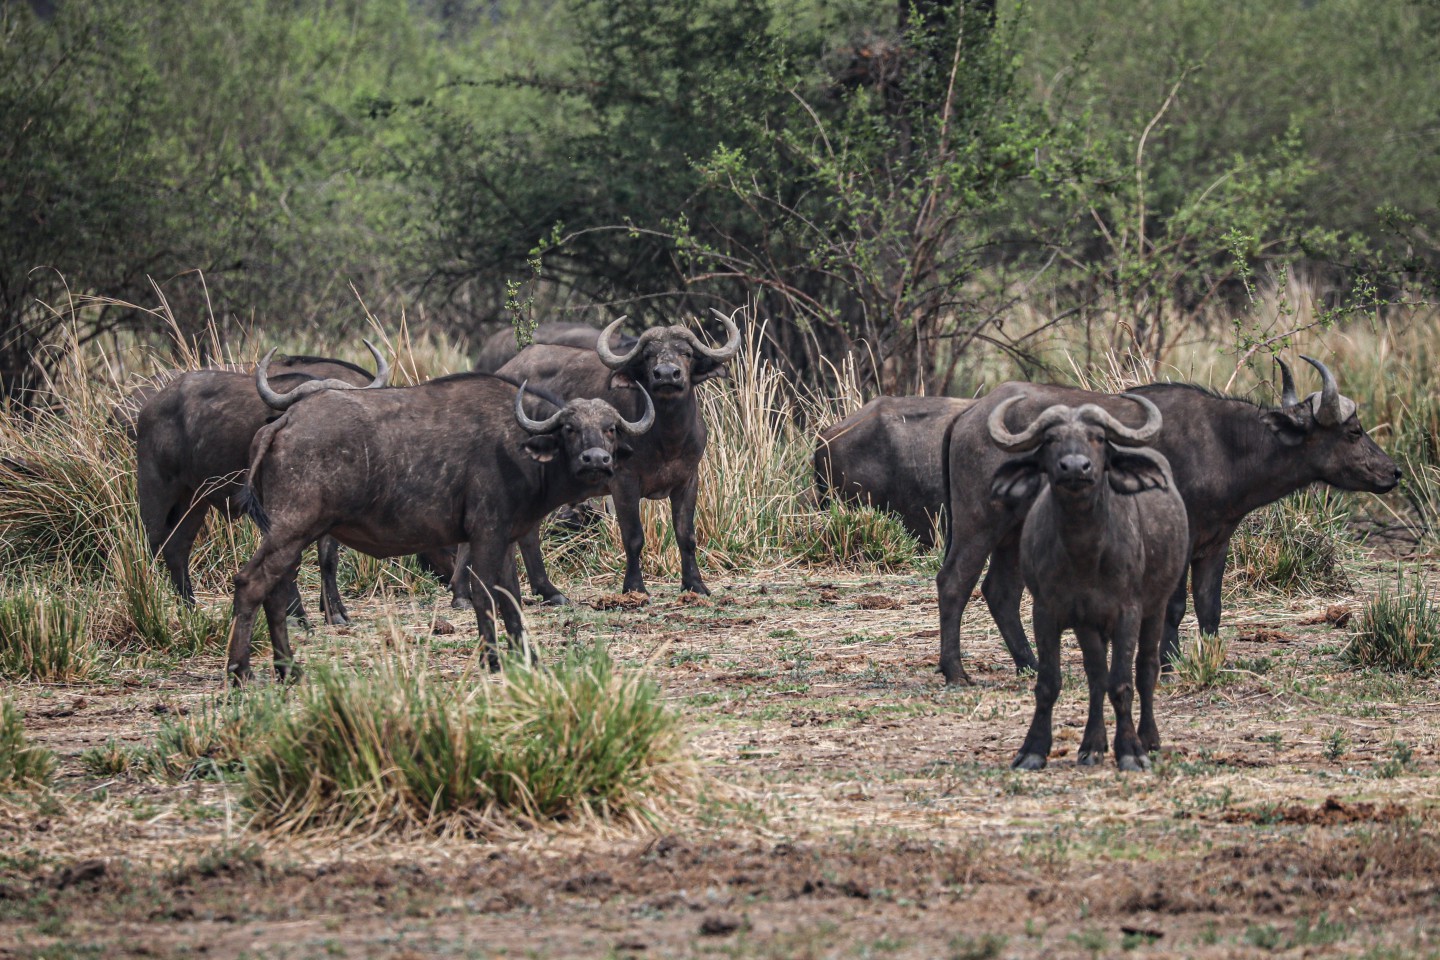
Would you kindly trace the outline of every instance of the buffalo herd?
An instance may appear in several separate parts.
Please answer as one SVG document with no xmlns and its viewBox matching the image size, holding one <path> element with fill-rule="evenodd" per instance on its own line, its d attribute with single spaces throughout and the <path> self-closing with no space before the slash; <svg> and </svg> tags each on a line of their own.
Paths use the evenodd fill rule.
<svg viewBox="0 0 1440 960">
<path fill-rule="evenodd" d="M 335 579 L 337 543 L 380 558 L 414 553 L 448 577 L 457 602 L 476 610 L 482 656 L 497 670 L 496 618 L 514 643 L 524 646 L 516 547 L 532 591 L 551 604 L 568 602 L 544 569 L 538 525 L 553 510 L 607 493 L 612 499 L 626 558 L 623 590 L 644 592 L 640 500 L 669 498 L 683 591 L 708 593 L 696 556 L 695 515 L 699 468 L 708 438 L 696 388 L 726 374 L 743 341 L 737 321 L 715 311 L 725 337 L 718 347 L 683 325 L 651 327 L 634 337 L 620 334 L 623 317 L 601 330 L 574 324 L 541 324 L 531 344 L 517 352 L 508 333 L 484 345 L 478 369 L 405 387 L 388 386 L 388 365 L 372 345 L 378 371 L 316 357 L 264 358 L 251 373 L 216 369 L 176 374 L 121 403 L 114 416 L 136 441 L 139 510 L 152 554 L 163 560 L 179 594 L 192 601 L 189 555 L 209 509 L 253 518 L 264 534 L 256 553 L 236 576 L 226 676 L 235 684 L 249 680 L 253 623 L 263 607 L 279 678 L 296 676 L 286 618 L 303 615 L 295 582 L 301 551 L 317 542 L 322 573 L 322 613 L 329 624 L 346 621 Z M 1397 486 L 1401 472 L 1367 434 L 1328 367 L 1308 356 L 1321 388 L 1301 399 L 1283 360 L 1281 402 L 1273 408 L 1184 384 L 1150 384 L 1115 394 L 1024 382 L 1005 383 L 979 398 L 881 397 L 820 433 L 813 460 L 818 497 L 889 509 L 927 546 L 942 532 L 946 551 L 937 579 L 940 614 L 939 667 L 947 683 L 969 683 L 960 648 L 960 619 L 985 566 L 981 593 L 1017 667 L 1036 671 L 1034 719 L 1012 766 L 1037 770 L 1051 752 L 1051 711 L 1060 688 L 1060 633 L 1073 629 L 1082 650 L 1091 702 L 1078 762 L 1096 764 L 1108 749 L 1102 706 L 1108 695 L 1115 716 L 1114 761 L 1123 770 L 1145 769 L 1160 740 L 1152 700 L 1162 665 L 1178 654 L 1178 627 L 1192 594 L 1200 630 L 1216 632 L 1229 538 L 1246 514 L 1312 483 L 1380 494 Z M 1024 588 L 1034 596 L 1035 655 L 1020 620 Z M 1141 695 L 1138 729 L 1130 711 L 1135 690 Z"/>
</svg>

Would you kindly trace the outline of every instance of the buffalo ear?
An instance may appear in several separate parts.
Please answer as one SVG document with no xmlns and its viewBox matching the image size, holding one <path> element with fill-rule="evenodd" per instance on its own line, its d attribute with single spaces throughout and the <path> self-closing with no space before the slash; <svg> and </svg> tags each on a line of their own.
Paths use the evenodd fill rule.
<svg viewBox="0 0 1440 960">
<path fill-rule="evenodd" d="M 1008 460 L 997 469 L 992 479 L 991 496 L 1012 505 L 1020 505 L 1033 499 L 1039 492 L 1043 484 L 1044 474 L 1037 459 L 1033 456 Z"/>
<path fill-rule="evenodd" d="M 1303 442 L 1313 426 L 1310 418 L 1299 408 L 1292 407 L 1265 411 L 1260 418 L 1276 435 L 1280 442 L 1286 446 L 1297 446 Z"/>
<path fill-rule="evenodd" d="M 638 384 L 632 376 L 624 370 L 617 370 L 611 373 L 608 382 L 609 389 L 638 389 Z"/>
<path fill-rule="evenodd" d="M 1167 489 L 1172 485 L 1168 463 L 1160 454 L 1148 449 L 1125 449 L 1112 447 L 1107 466 L 1107 480 L 1113 491 L 1123 494 L 1134 494 L 1149 489 Z"/>
<path fill-rule="evenodd" d="M 535 460 L 543 463 L 553 461 L 560 448 L 559 440 L 554 436 L 549 434 L 542 434 L 532 437 L 523 444 L 524 449 Z"/>
<path fill-rule="evenodd" d="M 614 458 L 618 461 L 624 460 L 632 456 L 634 452 L 634 448 L 628 444 L 621 443 L 616 445 L 614 452 Z"/>
<path fill-rule="evenodd" d="M 717 363 L 701 357 L 696 359 L 691 378 L 691 384 L 697 385 L 713 379 L 729 379 L 728 369 L 724 363 Z"/>
</svg>

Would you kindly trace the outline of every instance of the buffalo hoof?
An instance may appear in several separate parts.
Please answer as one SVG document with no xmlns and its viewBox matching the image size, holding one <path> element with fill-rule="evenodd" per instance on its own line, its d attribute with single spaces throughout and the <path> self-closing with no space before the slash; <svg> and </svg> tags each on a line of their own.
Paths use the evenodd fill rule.
<svg viewBox="0 0 1440 960">
<path fill-rule="evenodd" d="M 543 606 L 556 607 L 571 606 L 571 601 L 562 593 L 557 592 L 543 598 Z"/>
<path fill-rule="evenodd" d="M 275 666 L 276 675 L 279 682 L 286 684 L 292 684 L 297 683 L 302 679 L 303 671 L 299 664 L 292 661 L 289 663 L 277 663 Z"/>
<path fill-rule="evenodd" d="M 1021 751 L 1011 762 L 1011 769 L 1033 771 L 1043 769 L 1047 764 L 1048 758 L 1037 753 L 1029 753 Z"/>
<path fill-rule="evenodd" d="M 949 671 L 942 664 L 940 671 L 944 676 L 945 686 L 960 687 L 975 686 L 974 682 L 962 665 L 958 665 Z"/>
<path fill-rule="evenodd" d="M 1081 750 L 1077 755 L 1077 765 L 1084 767 L 1094 766 L 1098 764 L 1102 761 L 1104 754 L 1104 750 Z"/>
<path fill-rule="evenodd" d="M 1119 770 L 1125 772 L 1135 772 L 1148 771 L 1151 766 L 1148 756 L 1127 754 L 1117 757 L 1117 765 Z"/>
<path fill-rule="evenodd" d="M 706 596 L 712 595 L 710 589 L 702 582 L 697 581 L 693 583 L 682 583 L 682 592 L 691 592 L 699 595 Z"/>
<path fill-rule="evenodd" d="M 1023 677 L 1028 675 L 1031 676 L 1038 674 L 1038 662 L 1023 662 L 1016 665 L 1016 675 Z"/>
<path fill-rule="evenodd" d="M 326 619 L 327 625 L 334 626 L 342 626 L 349 625 L 350 621 L 347 615 L 343 611 L 338 613 L 327 615 Z"/>
<path fill-rule="evenodd" d="M 253 678 L 253 673 L 250 666 L 246 664 L 231 664 L 227 667 L 226 674 L 227 684 L 231 687 L 236 688 L 246 686 Z"/>
</svg>

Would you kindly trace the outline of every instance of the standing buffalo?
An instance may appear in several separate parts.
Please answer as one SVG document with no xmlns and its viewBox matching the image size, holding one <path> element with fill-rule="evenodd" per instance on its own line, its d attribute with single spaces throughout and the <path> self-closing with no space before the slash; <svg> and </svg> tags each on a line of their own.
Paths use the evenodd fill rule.
<svg viewBox="0 0 1440 960">
<path fill-rule="evenodd" d="M 1355 402 L 1340 394 L 1333 374 L 1320 362 L 1306 357 L 1321 375 L 1323 389 L 1297 400 L 1290 371 L 1281 363 L 1283 383 L 1281 406 L 1273 408 L 1219 395 L 1185 384 L 1155 384 L 1132 389 L 1159 407 L 1168 427 L 1153 445 L 1169 462 L 1188 514 L 1190 563 L 1197 618 L 1202 632 L 1218 631 L 1222 580 L 1229 539 L 1246 514 L 1317 481 L 1346 490 L 1382 493 L 1394 488 L 1401 475 L 1394 462 L 1368 437 L 1356 414 Z M 948 683 L 970 683 L 961 659 L 959 629 L 963 613 L 988 557 L 991 564 L 981 590 L 1017 667 L 1033 669 L 1036 664 L 1018 614 L 1023 586 L 1018 570 L 1018 535 L 1027 505 L 996 501 L 989 492 L 989 480 L 1002 460 L 988 435 L 987 420 L 998 404 L 1017 396 L 1013 417 L 1032 419 L 1049 406 L 1096 404 L 1122 420 L 1135 405 L 1124 398 L 1065 387 L 1012 383 L 1002 385 L 954 419 L 944 437 L 942 461 L 947 475 L 949 531 L 945 558 L 937 577 L 941 627 L 940 668 Z M 1169 601 L 1162 658 L 1168 661 L 1178 653 L 1178 627 L 1187 603 L 1183 576 Z"/>
<path fill-rule="evenodd" d="M 951 420 L 975 401 L 942 397 L 892 397 L 882 395 L 820 433 L 813 459 L 815 481 L 822 504 L 829 496 L 844 502 L 875 507 L 897 513 L 908 531 L 927 547 L 932 546 L 944 503 L 943 472 L 940 454 L 944 433 Z"/>
<path fill-rule="evenodd" d="M 1115 757 L 1121 771 L 1149 768 L 1148 752 L 1160 747 L 1153 702 L 1167 602 L 1185 567 L 1188 528 L 1185 509 L 1164 456 L 1141 446 L 1155 437 L 1162 427 L 1162 413 L 1142 396 L 1129 397 L 1147 412 L 1142 427 L 1128 428 L 1096 404 L 1047 406 L 1017 434 L 1006 428 L 1006 413 L 1023 399 L 1017 395 L 994 407 L 986 423 L 991 438 L 1002 451 L 1030 454 L 1004 462 L 994 474 L 990 495 L 1002 501 L 1032 502 L 1020 538 L 1020 563 L 1025 583 L 1034 596 L 1034 631 L 1039 660 L 1035 690 L 1036 706 L 1030 729 L 1011 767 L 1033 770 L 1046 766 L 1051 746 L 1051 711 L 1061 688 L 1060 641 L 1062 631 L 1073 628 L 1082 649 L 1089 690 L 1089 714 L 1076 762 L 1083 766 L 1096 765 L 1107 750 L 1103 708 L 1107 691 L 1116 716 Z M 1142 703 L 1138 737 L 1132 719 L 1132 697 L 1137 682 Z"/>
<path fill-rule="evenodd" d="M 709 347 L 685 326 L 654 327 L 614 348 L 611 339 L 625 318 L 617 319 L 602 332 L 591 350 L 555 345 L 531 345 L 500 369 L 503 376 L 535 383 L 562 397 L 601 398 L 633 417 L 644 393 L 654 402 L 655 428 L 635 441 L 634 455 L 618 466 L 607 488 L 612 496 L 626 554 L 625 592 L 647 592 L 639 562 L 645 539 L 640 514 L 640 499 L 670 498 L 673 525 L 681 562 L 681 589 L 708 595 L 695 555 L 694 513 L 698 488 L 698 467 L 708 440 L 695 388 L 703 382 L 728 375 L 723 364 L 737 353 L 742 342 L 739 328 L 732 319 L 716 311 L 728 334 L 723 346 Z M 566 602 L 545 573 L 537 529 L 520 543 L 532 589 L 553 604 Z"/>
<path fill-rule="evenodd" d="M 239 515 L 235 498 L 241 493 L 252 437 L 276 414 L 257 392 L 252 375 L 222 370 L 201 370 L 178 375 L 146 402 L 135 420 L 138 506 L 151 554 L 162 557 L 177 591 L 188 601 L 195 599 L 189 571 L 192 547 L 212 506 L 229 520 Z M 275 382 L 281 391 L 295 389 L 313 390 L 317 384 L 338 381 L 351 385 L 385 386 L 390 369 L 374 346 L 369 347 L 379 366 L 376 376 L 345 361 L 296 356 L 285 361 L 286 373 Z M 322 582 L 322 610 L 327 623 L 346 623 L 346 613 L 336 583 L 339 551 L 331 540 L 318 545 Z M 303 617 L 297 597 L 291 598 L 293 612 Z"/>
<path fill-rule="evenodd" d="M 266 535 L 256 553 L 237 576 L 227 674 L 236 683 L 250 678 L 250 643 L 257 608 L 264 603 L 278 676 L 289 677 L 293 661 L 283 600 L 304 546 L 324 534 L 372 556 L 387 557 L 467 542 L 470 554 L 456 576 L 470 580 L 483 652 L 491 669 L 498 669 L 494 616 L 498 607 L 512 642 L 523 636 L 517 579 L 510 546 L 557 506 L 598 493 L 631 452 L 627 440 L 645 434 L 657 417 L 649 402 L 636 422 L 627 421 L 606 402 L 590 399 L 548 400 L 557 409 L 538 421 L 524 412 L 525 387 L 492 375 L 464 372 L 403 389 L 370 390 L 327 388 L 300 402 L 254 437 L 247 507 Z M 264 365 L 256 371 L 260 391 L 266 392 Z"/>
<path fill-rule="evenodd" d="M 589 324 L 566 322 L 548 322 L 537 325 L 533 331 L 531 343 L 535 345 L 544 344 L 569 346 L 593 351 L 600 331 Z M 514 330 L 507 328 L 492 334 L 483 342 L 474 366 L 475 370 L 481 372 L 497 372 L 520 352 Z"/>
</svg>

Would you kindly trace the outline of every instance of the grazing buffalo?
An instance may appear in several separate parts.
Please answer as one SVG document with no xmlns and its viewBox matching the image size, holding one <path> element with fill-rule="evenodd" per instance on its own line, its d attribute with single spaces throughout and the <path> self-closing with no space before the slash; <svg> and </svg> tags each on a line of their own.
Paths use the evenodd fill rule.
<svg viewBox="0 0 1440 960">
<path fill-rule="evenodd" d="M 533 332 L 531 343 L 569 346 L 587 350 L 593 350 L 600 332 L 597 328 L 584 323 L 560 322 L 548 322 L 537 325 Z M 474 367 L 478 372 L 497 372 L 520 352 L 515 332 L 507 327 L 487 337 L 482 345 Z"/>
<path fill-rule="evenodd" d="M 1346 490 L 1382 493 L 1394 488 L 1401 475 L 1394 462 L 1368 437 L 1356 414 L 1355 402 L 1340 394 L 1333 374 L 1321 362 L 1305 357 L 1321 375 L 1323 389 L 1298 400 L 1289 370 L 1282 364 L 1282 405 L 1274 408 L 1180 384 L 1154 384 L 1132 389 L 1159 407 L 1168 426 L 1153 447 L 1168 460 L 1188 514 L 1190 569 L 1200 630 L 1218 631 L 1222 580 L 1229 539 L 1246 514 L 1317 481 Z M 1018 395 L 1013 417 L 1032 419 L 1048 406 L 1096 404 L 1123 420 L 1135 406 L 1125 398 L 1064 387 L 1012 382 L 999 387 L 953 420 L 942 443 L 950 525 L 945 558 L 937 577 L 941 627 L 940 668 L 948 683 L 970 683 L 960 653 L 959 628 L 966 605 L 988 557 L 991 563 L 981 591 L 1018 668 L 1036 667 L 1018 612 L 1023 585 L 1018 569 L 1019 529 L 1028 508 L 1022 503 L 995 501 L 988 484 L 1002 457 L 989 438 L 987 419 L 998 404 Z M 1171 595 L 1161 662 L 1172 659 L 1178 651 L 1178 626 L 1187 606 L 1184 577 Z"/>
<path fill-rule="evenodd" d="M 640 499 L 670 498 L 673 525 L 681 562 L 681 589 L 708 595 L 695 555 L 694 513 L 698 486 L 698 467 L 708 441 L 695 387 L 728 374 L 723 364 L 737 353 L 742 342 L 739 328 L 732 319 L 716 311 L 728 334 L 721 347 L 710 347 L 685 326 L 654 327 L 614 348 L 611 338 L 625 318 L 611 322 L 590 350 L 554 345 L 531 345 L 501 369 L 501 375 L 538 384 L 560 396 L 602 398 L 632 417 L 644 394 L 654 401 L 655 427 L 634 442 L 634 455 L 618 466 L 607 488 L 612 496 L 626 554 L 625 592 L 647 592 L 639 562 L 645 539 L 640 514 Z M 545 572 L 537 529 L 519 543 L 532 589 L 551 603 L 567 602 Z"/>
<path fill-rule="evenodd" d="M 829 497 L 844 502 L 875 507 L 897 513 L 908 531 L 926 546 L 932 546 L 944 503 L 943 473 L 940 455 L 944 432 L 951 419 L 975 401 L 942 397 L 892 397 L 882 395 L 820 433 L 813 459 L 815 481 L 822 505 Z"/>
<path fill-rule="evenodd" d="M 1001 501 L 1033 502 L 1023 523 L 1019 550 L 1022 575 L 1034 598 L 1034 631 L 1039 660 L 1035 689 L 1036 709 L 1026 738 L 1011 766 L 1032 771 L 1046 766 L 1051 746 L 1051 711 L 1061 688 L 1060 641 L 1062 630 L 1073 629 L 1081 646 L 1089 689 L 1089 715 L 1076 760 L 1082 767 L 1097 764 L 1107 750 L 1103 708 L 1107 692 L 1116 717 L 1115 758 L 1120 770 L 1148 769 L 1148 752 L 1160 747 L 1153 702 L 1167 604 L 1188 560 L 1186 511 L 1164 456 L 1142 446 L 1160 433 L 1162 413 L 1142 396 L 1131 397 L 1147 414 L 1142 427 L 1128 428 L 1096 404 L 1048 406 L 1016 434 L 1006 427 L 1006 413 L 1024 398 L 1013 396 L 993 408 L 986 422 L 991 439 L 1004 452 L 1029 454 L 1003 463 L 992 476 L 991 495 Z M 1132 721 L 1132 696 L 1137 684 L 1142 702 L 1139 735 Z"/>
<path fill-rule="evenodd" d="M 385 557 L 431 550 L 465 541 L 470 551 L 456 577 L 470 580 L 483 652 L 491 669 L 499 669 L 494 618 L 497 607 L 512 641 L 521 639 L 523 624 L 510 545 L 556 507 L 598 493 L 631 452 L 628 440 L 643 435 L 655 421 L 655 409 L 641 396 L 645 412 L 631 423 L 603 400 L 547 401 L 557 409 L 535 420 L 523 408 L 527 389 L 502 378 L 473 372 L 439 378 L 412 387 L 374 391 L 333 386 L 316 392 L 255 435 L 247 489 L 247 508 L 266 534 L 258 550 L 235 578 L 234 616 L 226 674 L 236 683 L 249 679 L 251 634 L 257 609 L 263 602 L 279 678 L 289 677 L 293 661 L 283 600 L 304 546 L 324 534 L 372 556 Z M 266 392 L 264 365 L 256 371 L 260 391 Z"/>
<path fill-rule="evenodd" d="M 253 375 L 221 370 L 204 370 L 179 374 L 146 403 L 136 419 L 137 501 L 151 554 L 161 556 L 177 591 L 188 601 L 195 599 L 190 574 L 190 558 L 194 543 L 212 506 L 228 519 L 239 516 L 235 499 L 241 492 L 252 439 L 257 431 L 277 414 L 257 392 Z M 275 381 L 279 390 L 314 389 L 317 384 L 336 381 L 351 385 L 385 386 L 390 369 L 378 351 L 371 347 L 379 368 L 374 377 L 362 368 L 342 361 L 295 356 L 285 361 L 286 373 Z M 322 612 L 328 624 L 346 623 L 346 613 L 337 588 L 338 548 L 328 539 L 318 545 L 322 582 Z M 297 596 L 292 598 L 292 612 L 304 618 Z"/>
</svg>

